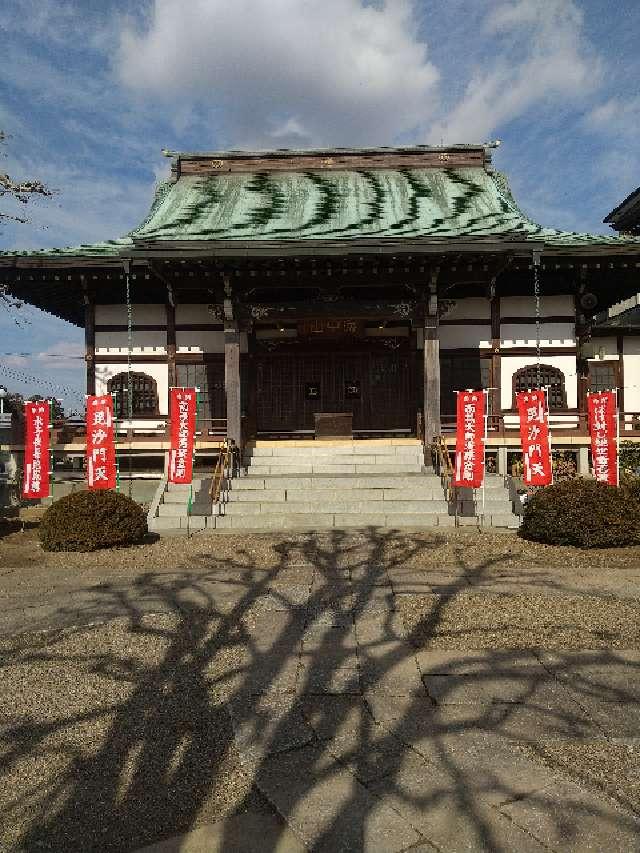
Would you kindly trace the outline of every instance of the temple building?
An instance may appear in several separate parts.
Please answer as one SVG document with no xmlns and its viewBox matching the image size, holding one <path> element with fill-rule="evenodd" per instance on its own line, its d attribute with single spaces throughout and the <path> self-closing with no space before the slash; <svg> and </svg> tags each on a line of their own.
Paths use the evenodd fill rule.
<svg viewBox="0 0 640 853">
<path fill-rule="evenodd" d="M 200 388 L 199 452 L 204 453 L 225 435 L 241 446 L 262 439 L 313 439 L 322 429 L 359 438 L 411 439 L 430 443 L 435 436 L 453 436 L 456 390 L 485 387 L 489 398 L 488 451 L 504 473 L 507 452 L 519 449 L 514 393 L 536 386 L 539 378 L 549 391 L 553 446 L 581 453 L 582 470 L 588 463 L 586 392 L 620 384 L 626 437 L 639 436 L 635 415 L 640 408 L 640 349 L 624 353 L 625 369 L 608 369 L 623 362 L 618 335 L 594 330 L 593 317 L 640 291 L 640 238 L 564 232 L 533 223 L 519 207 L 504 176 L 491 165 L 492 145 L 252 152 L 174 153 L 171 178 L 159 186 L 146 220 L 122 239 L 71 248 L 0 255 L 0 277 L 14 295 L 85 329 L 87 393 L 113 393 L 132 452 L 163 453 L 170 385 Z"/>
</svg>

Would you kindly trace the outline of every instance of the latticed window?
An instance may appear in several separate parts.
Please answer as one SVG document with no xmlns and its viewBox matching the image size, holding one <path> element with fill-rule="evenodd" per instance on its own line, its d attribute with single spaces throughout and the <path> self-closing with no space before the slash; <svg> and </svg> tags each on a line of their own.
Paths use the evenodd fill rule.
<svg viewBox="0 0 640 853">
<path fill-rule="evenodd" d="M 603 361 L 599 362 L 589 361 L 589 391 L 596 392 L 611 390 L 617 386 L 617 362 L 613 361 Z"/>
<path fill-rule="evenodd" d="M 133 417 L 149 416 L 158 415 L 158 402 L 157 385 L 153 378 L 143 373 L 131 373 L 131 386 L 132 396 L 131 413 Z M 113 376 L 108 382 L 108 392 L 114 396 L 114 405 L 117 418 L 127 418 L 129 414 L 128 396 L 129 392 L 129 379 L 127 371 Z"/>
<path fill-rule="evenodd" d="M 563 372 L 557 368 L 547 365 L 529 365 L 520 369 L 514 374 L 513 381 L 514 394 L 539 387 L 538 383 L 540 378 L 540 387 L 547 388 L 548 392 L 548 403 L 550 409 L 562 409 L 567 407 L 565 384 L 565 378 Z"/>
</svg>

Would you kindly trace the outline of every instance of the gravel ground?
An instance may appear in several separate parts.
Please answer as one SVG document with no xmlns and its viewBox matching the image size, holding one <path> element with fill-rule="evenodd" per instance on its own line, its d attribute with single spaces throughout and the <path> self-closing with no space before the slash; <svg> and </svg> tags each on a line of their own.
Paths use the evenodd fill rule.
<svg viewBox="0 0 640 853">
<path fill-rule="evenodd" d="M 525 752 L 548 766 L 592 787 L 598 788 L 614 798 L 623 806 L 629 808 L 640 814 L 640 745 L 635 739 L 627 742 L 584 740 L 555 740 L 549 739 L 539 743 L 534 747 L 524 744 L 520 748 Z"/>
<path fill-rule="evenodd" d="M 243 768 L 234 742 L 226 700 L 235 696 L 248 666 L 278 642 L 283 643 L 264 663 L 267 668 L 282 647 L 290 657 L 308 595 L 331 616 L 308 641 L 311 649 L 332 625 L 349 640 L 351 590 L 364 590 L 372 599 L 358 626 L 359 636 L 389 641 L 397 624 L 410 649 L 468 650 L 531 649 L 559 651 L 578 649 L 640 649 L 640 547 L 597 552 L 529 544 L 509 532 L 339 533 L 313 535 L 200 536 L 151 542 L 130 549 L 86 554 L 47 554 L 37 542 L 37 510 L 22 514 L 25 529 L 0 528 L 0 604 L 13 608 L 14 623 L 0 621 L 0 846 L 1 852 L 126 853 L 153 841 L 246 809 L 269 809 Z M 635 740 L 544 738 L 521 748 L 546 765 L 616 799 L 626 808 L 640 811 L 640 748 Z M 95 600 L 101 605 L 90 611 L 97 624 L 63 629 L 57 603 L 78 595 L 78 610 Z M 150 575 L 171 602 L 174 613 L 146 612 L 131 605 L 144 600 Z M 16 620 L 52 602 L 49 630 L 16 634 Z M 118 600 L 127 618 L 115 618 L 101 602 Z M 344 615 L 332 596 L 344 580 Z M 262 601 L 247 594 L 265 579 Z M 483 717 L 481 706 L 469 708 L 471 718 Z M 241 635 L 246 628 L 252 634 L 252 649 Z M 372 595 L 378 584 L 385 586 L 376 602 Z M 387 597 L 397 612 L 389 621 Z"/>
<path fill-rule="evenodd" d="M 640 648 L 640 600 L 598 596 L 545 595 L 535 593 L 519 594 L 468 593 L 463 591 L 453 597 L 434 595 L 397 596 L 397 606 L 404 619 L 412 643 L 419 647 L 437 649 L 557 649 Z"/>
<path fill-rule="evenodd" d="M 133 628 L 125 618 L 87 629 L 21 638 L 19 644 L 7 640 L 0 645 L 2 684 L 0 691 L 0 760 L 5 766 L 0 792 L 0 848 L 4 851 L 129 851 L 162 837 L 217 819 L 257 800 L 250 781 L 242 770 L 218 679 L 229 669 L 228 657 L 209 648 L 205 666 L 197 650 L 210 641 L 216 624 L 198 625 L 192 634 L 182 621 L 172 616 L 146 616 Z"/>
</svg>

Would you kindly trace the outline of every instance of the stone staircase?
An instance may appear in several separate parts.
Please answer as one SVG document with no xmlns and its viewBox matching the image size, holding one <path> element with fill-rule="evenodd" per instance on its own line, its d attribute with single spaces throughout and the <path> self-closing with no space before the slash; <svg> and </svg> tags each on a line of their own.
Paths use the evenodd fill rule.
<svg viewBox="0 0 640 853">
<path fill-rule="evenodd" d="M 439 476 L 424 467 L 422 445 L 408 440 L 364 441 L 339 443 L 309 443 L 297 446 L 288 443 L 260 442 L 246 452 L 244 462 L 246 474 L 228 481 L 222 500 L 213 513 L 209 496 L 210 478 L 194 481 L 191 511 L 187 513 L 189 487 L 165 485 L 149 520 L 150 529 L 168 535 L 208 529 L 213 532 L 339 529 L 372 526 L 391 529 L 456 525 L 456 507 L 447 501 Z M 485 487 L 484 525 L 517 528 L 518 522 L 502 478 L 490 476 Z M 476 525 L 482 509 L 481 492 L 475 498 L 469 489 L 458 494 L 458 524 Z"/>
</svg>

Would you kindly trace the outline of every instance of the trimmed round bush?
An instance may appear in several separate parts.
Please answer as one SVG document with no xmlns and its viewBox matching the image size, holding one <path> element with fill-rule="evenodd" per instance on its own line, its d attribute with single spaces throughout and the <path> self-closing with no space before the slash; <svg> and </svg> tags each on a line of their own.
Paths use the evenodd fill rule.
<svg viewBox="0 0 640 853">
<path fill-rule="evenodd" d="M 560 482 L 539 490 L 526 502 L 520 533 L 522 538 L 547 544 L 576 546 L 584 548 L 601 548 L 626 546 L 640 543 L 640 503 L 627 489 L 614 487 L 586 479 L 573 479 Z"/>
<path fill-rule="evenodd" d="M 39 534 L 43 549 L 49 551 L 92 551 L 103 548 L 124 547 L 140 542 L 147 531 L 146 517 L 142 508 L 130 498 L 114 491 L 82 491 L 68 495 L 54 502 L 44 513 L 39 529 Z"/>
</svg>

